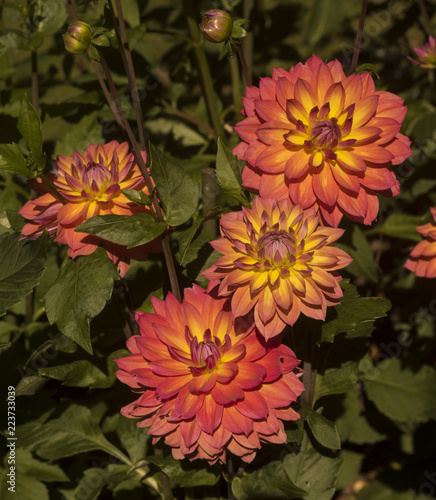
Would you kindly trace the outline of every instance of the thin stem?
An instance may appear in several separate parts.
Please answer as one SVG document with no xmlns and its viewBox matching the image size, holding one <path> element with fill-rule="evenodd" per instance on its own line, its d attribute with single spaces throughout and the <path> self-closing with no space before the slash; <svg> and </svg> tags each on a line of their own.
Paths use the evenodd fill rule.
<svg viewBox="0 0 436 500">
<path fill-rule="evenodd" d="M 316 360 L 316 355 L 317 353 L 314 339 L 307 327 L 306 321 L 304 321 L 303 326 L 306 345 L 306 349 L 305 360 L 303 366 L 304 373 L 303 374 L 303 383 L 305 390 L 302 396 L 302 400 L 309 408 L 313 408 L 313 403 L 315 392 L 315 386 L 317 373 Z"/>
<path fill-rule="evenodd" d="M 240 61 L 242 67 L 245 80 L 246 84 L 247 87 L 251 87 L 252 83 L 250 74 L 245 58 L 244 52 L 241 45 L 238 45 L 238 48 L 237 48 Z"/>
<path fill-rule="evenodd" d="M 108 3 L 116 34 L 122 58 L 123 63 L 128 80 L 131 95 L 136 117 L 139 138 L 142 150 L 146 151 L 146 140 L 144 130 L 144 121 L 139 96 L 138 89 L 136 83 L 136 77 L 131 54 L 128 42 L 122 7 L 120 0 L 116 0 L 116 5 L 118 16 L 118 23 L 113 6 L 112 0 L 108 0 Z"/>
<path fill-rule="evenodd" d="M 359 54 L 361 46 L 361 42 L 365 20 L 367 7 L 367 0 L 362 0 L 362 3 L 359 23 L 354 50 L 353 56 L 350 73 L 351 75 L 356 70 Z"/>
<path fill-rule="evenodd" d="M 242 100 L 241 83 L 240 79 L 238 63 L 236 57 L 230 55 L 229 59 L 231 72 L 232 88 L 234 108 L 235 117 L 238 122 L 241 117 L 240 112 L 242 109 Z"/>
<path fill-rule="evenodd" d="M 130 323 L 131 328 L 134 335 L 140 335 L 139 327 L 135 319 L 135 311 L 131 297 L 127 282 L 124 278 L 120 278 L 120 282 L 124 292 L 125 301 L 128 308 Z"/>
<path fill-rule="evenodd" d="M 38 111 L 39 103 L 39 92 L 38 69 L 38 60 L 36 51 L 31 51 L 31 74 L 32 104 L 36 111 Z"/>
<path fill-rule="evenodd" d="M 244 43 L 243 50 L 245 57 L 247 65 L 249 79 L 251 80 L 252 69 L 253 65 L 254 38 L 254 34 L 251 28 L 247 35 L 244 39 Z M 255 0 L 244 0 L 243 11 L 243 18 L 245 19 L 252 20 L 253 16 L 252 15 L 255 8 Z"/>
<path fill-rule="evenodd" d="M 128 134 L 129 140 L 132 146 L 140 168 L 146 182 L 149 193 L 150 193 L 156 216 L 159 222 L 164 222 L 163 214 L 159 204 L 158 197 L 147 169 L 142 155 L 140 151 L 135 137 L 122 108 L 118 93 L 111 75 L 110 71 L 103 53 L 98 49 L 101 60 L 102 67 L 107 79 L 110 90 L 115 101 L 116 107 L 124 128 Z M 167 232 L 161 238 L 163 250 L 171 285 L 172 292 L 176 298 L 180 301 L 181 297 L 174 262 L 172 256 Z"/>
<path fill-rule="evenodd" d="M 183 4 L 189 31 L 192 39 L 196 42 L 199 42 L 194 45 L 194 50 L 196 55 L 198 66 L 200 71 L 203 88 L 210 118 L 217 137 L 225 138 L 224 131 L 220 119 L 216 103 L 216 98 L 213 86 L 212 78 L 206 55 L 203 46 L 200 45 L 201 35 L 196 19 L 196 12 L 192 0 L 182 0 L 182 4 Z"/>
<path fill-rule="evenodd" d="M 215 169 L 209 168 L 203 168 L 202 171 L 202 198 L 203 202 L 202 213 L 203 217 L 205 217 L 207 213 L 215 208 L 216 204 L 216 176 Z M 204 229 L 210 233 L 213 239 L 215 239 L 217 235 L 217 224 L 215 219 L 210 219 L 204 221 L 203 225 Z"/>
<path fill-rule="evenodd" d="M 122 328 L 125 336 L 127 340 L 128 339 L 133 335 L 133 332 L 131 326 L 127 320 L 119 299 L 117 295 L 117 293 L 113 293 L 112 298 L 116 307 L 117 312 L 123 324 Z"/>
<path fill-rule="evenodd" d="M 233 493 L 232 488 L 232 483 L 235 476 L 234 466 L 233 462 L 233 458 L 231 454 L 227 452 L 226 462 L 227 460 L 227 496 L 228 500 L 236 500 L 236 498 Z"/>
</svg>

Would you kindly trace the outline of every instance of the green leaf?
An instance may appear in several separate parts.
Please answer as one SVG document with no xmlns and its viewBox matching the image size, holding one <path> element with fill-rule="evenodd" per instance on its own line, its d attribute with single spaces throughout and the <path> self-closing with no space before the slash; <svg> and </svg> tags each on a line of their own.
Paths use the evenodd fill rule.
<svg viewBox="0 0 436 500">
<path fill-rule="evenodd" d="M 407 239 L 419 242 L 422 239 L 420 234 L 416 231 L 416 227 L 422 224 L 422 217 L 404 214 L 395 213 L 389 216 L 381 227 L 382 232 L 386 235 L 398 238 Z"/>
<path fill-rule="evenodd" d="M 51 482 L 69 481 L 68 477 L 58 465 L 43 462 L 33 457 L 30 451 L 18 448 L 16 452 L 16 459 L 18 474 L 23 477 L 26 476 L 34 477 L 40 481 Z"/>
<path fill-rule="evenodd" d="M 45 155 L 42 150 L 43 144 L 43 139 L 41 121 L 38 114 L 30 102 L 26 93 L 22 102 L 17 125 L 18 130 L 27 142 L 32 157 L 35 161 L 39 171 L 43 171 L 45 164 Z"/>
<path fill-rule="evenodd" d="M 335 424 L 319 413 L 306 406 L 302 406 L 300 412 L 302 418 L 306 420 L 316 440 L 323 446 L 330 449 L 341 449 L 341 442 Z"/>
<path fill-rule="evenodd" d="M 321 342 L 333 342 L 335 336 L 342 332 L 346 332 L 349 338 L 360 336 L 369 336 L 374 328 L 374 323 L 375 319 L 385 316 L 387 311 L 392 307 L 390 301 L 384 298 L 376 297 L 360 298 L 355 287 L 348 282 L 348 280 L 343 280 L 341 283 L 344 293 L 340 305 L 333 307 L 337 314 L 336 318 L 322 325 L 322 331 Z"/>
<path fill-rule="evenodd" d="M 123 12 L 125 20 L 127 21 L 132 28 L 136 27 L 140 25 L 140 12 L 137 0 L 123 0 Z"/>
<path fill-rule="evenodd" d="M 116 416 L 116 423 L 115 428 L 120 441 L 133 463 L 137 462 L 145 457 L 147 450 L 147 443 L 151 440 L 151 436 L 148 435 L 146 429 L 137 427 L 135 420 L 126 418 L 118 413 Z"/>
<path fill-rule="evenodd" d="M 82 478 L 74 491 L 74 498 L 82 500 L 95 500 L 99 498 L 104 487 L 113 488 L 130 476 L 129 471 L 130 467 L 128 465 L 120 464 L 114 464 L 108 463 L 107 467 L 94 467 L 86 470 L 84 473 Z"/>
<path fill-rule="evenodd" d="M 125 350 L 119 350 L 110 354 L 106 361 L 106 368 L 107 374 L 101 370 L 89 360 L 78 360 L 67 364 L 43 368 L 38 371 L 39 375 L 62 381 L 62 385 L 77 387 L 88 387 L 92 389 L 97 388 L 107 388 L 112 386 L 116 379 L 115 374 L 117 370 L 117 366 L 113 360 L 125 356 L 129 352 Z"/>
<path fill-rule="evenodd" d="M 150 171 L 157 188 L 162 205 L 164 209 L 166 223 L 171 226 L 178 226 L 188 221 L 196 211 L 200 195 L 199 185 L 181 168 L 173 163 L 160 151 L 150 144 L 149 151 L 150 151 L 151 163 Z"/>
<path fill-rule="evenodd" d="M 392 420 L 399 422 L 426 422 L 431 419 L 436 419 L 436 370 L 428 365 L 423 364 L 417 371 L 402 366 L 400 359 L 390 358 L 379 363 L 370 370 L 363 371 L 362 377 L 365 381 L 365 387 L 368 398 L 374 403 L 381 412 Z"/>
<path fill-rule="evenodd" d="M 217 483 L 220 477 L 220 467 L 216 466 L 210 466 L 202 464 L 193 464 L 176 460 L 171 456 L 163 457 L 165 456 L 147 456 L 144 461 L 154 464 L 161 470 L 173 481 L 183 488 L 188 488 L 203 485 L 213 485 Z"/>
<path fill-rule="evenodd" d="M 110 443 L 104 436 L 99 426 L 93 419 L 91 409 L 71 403 L 66 409 L 59 418 L 50 420 L 34 429 L 31 435 L 27 435 L 26 442 L 20 444 L 36 451 L 39 456 L 52 461 L 82 453 L 92 450 L 102 450 L 116 457 L 124 456 L 118 448 Z"/>
<path fill-rule="evenodd" d="M 345 363 L 339 368 L 329 368 L 322 374 L 318 373 L 316 378 L 315 401 L 324 396 L 328 395 L 344 393 L 356 386 L 358 379 L 357 361 L 350 361 Z"/>
<path fill-rule="evenodd" d="M 358 74 L 366 72 L 371 72 L 375 74 L 378 79 L 380 78 L 375 65 L 370 63 L 366 63 L 360 65 L 356 68 L 355 73 Z"/>
<path fill-rule="evenodd" d="M 347 271 L 356 276 L 363 276 L 375 283 L 378 281 L 377 271 L 377 267 L 371 247 L 366 238 L 365 235 L 357 225 L 353 225 L 353 229 L 352 238 L 353 248 L 339 243 L 337 246 L 347 252 L 354 260 L 347 267 Z"/>
<path fill-rule="evenodd" d="M 284 464 L 279 461 L 272 461 L 265 466 L 250 474 L 244 474 L 241 478 L 235 477 L 232 483 L 232 491 L 238 500 L 263 500 L 267 498 L 269 500 L 279 500 L 296 499 L 306 495 L 306 490 L 299 487 L 290 478 L 286 471 Z"/>
<path fill-rule="evenodd" d="M 313 46 L 327 34 L 336 32 L 337 27 L 341 22 L 344 16 L 345 9 L 342 0 L 316 0 L 311 9 L 311 16 L 306 31 L 308 34 L 309 43 Z"/>
<path fill-rule="evenodd" d="M 241 174 L 242 168 L 245 162 L 240 161 L 223 143 L 219 137 L 218 142 L 218 148 L 216 164 L 216 173 L 218 181 L 222 189 L 227 195 L 236 199 L 244 206 L 249 206 L 248 200 L 246 198 L 242 186 Z"/>
<path fill-rule="evenodd" d="M 99 248 L 89 256 L 84 256 L 74 260 L 67 257 L 61 267 L 57 280 L 45 297 L 46 313 L 51 324 L 55 323 L 63 333 L 82 347 L 88 352 L 92 353 L 89 321 L 100 313 L 112 293 L 113 283 L 119 276 L 114 265 L 108 258 L 106 252 L 101 248 Z"/>
<path fill-rule="evenodd" d="M 151 201 L 149 196 L 144 193 L 143 191 L 129 190 L 121 190 L 122 193 L 131 201 L 136 203 L 140 205 L 146 205 L 150 204 Z"/>
<path fill-rule="evenodd" d="M 336 485 L 336 489 L 341 489 L 354 482 L 359 476 L 361 468 L 362 463 L 366 455 L 347 450 L 341 450 L 341 456 L 343 460 L 339 473 Z"/>
<path fill-rule="evenodd" d="M 84 222 L 74 230 L 77 232 L 82 232 L 94 235 L 111 242 L 131 248 L 150 242 L 165 231 L 167 227 L 165 223 L 156 222 L 152 215 L 144 213 L 139 213 L 131 215 L 118 215 L 112 214 L 92 217 Z"/>
<path fill-rule="evenodd" d="M 335 482 L 338 475 L 342 460 L 338 453 L 329 452 L 325 454 L 313 446 L 306 432 L 303 439 L 299 453 L 286 455 L 283 461 L 284 469 L 291 480 L 300 487 L 305 489 L 308 493 L 304 500 L 330 500 L 335 492 Z"/>
<path fill-rule="evenodd" d="M 16 481 L 14 491 L 7 490 L 11 487 L 7 482 L 10 478 L 6 476 L 9 471 L 9 465 L 0 476 L 0 498 L 3 500 L 16 500 L 17 498 L 21 500 L 49 500 L 48 490 L 44 484 L 33 477 L 23 475 L 19 477 L 20 480 Z"/>
<path fill-rule="evenodd" d="M 61 155 L 72 156 L 75 149 L 76 150 L 84 150 L 89 143 L 89 138 L 92 137 L 92 142 L 97 143 L 102 141 L 101 125 L 98 120 L 98 112 L 92 112 L 82 117 L 78 123 L 71 124 L 69 129 L 56 144 L 54 152 L 55 155 Z M 66 102 L 70 102 L 69 98 Z"/>
<path fill-rule="evenodd" d="M 411 192 L 413 198 L 417 198 L 417 197 L 430 192 L 436 185 L 436 179 L 420 178 L 413 185 Z"/>
<path fill-rule="evenodd" d="M 47 383 L 48 379 L 39 375 L 25 375 L 16 386 L 16 396 L 30 395 L 34 395 L 37 391 Z"/>
<path fill-rule="evenodd" d="M 341 401 L 340 408 L 343 408 L 341 415 L 336 420 L 336 424 L 342 441 L 349 441 L 357 445 L 372 444 L 382 441 L 386 438 L 386 434 L 375 428 L 368 420 L 368 411 L 362 411 L 361 404 L 358 394 L 354 388 L 347 392 Z M 379 413 L 375 418 L 380 417 Z"/>
<path fill-rule="evenodd" d="M 18 145 L 14 143 L 10 144 L 0 144 L 0 170 L 4 170 L 21 175 L 27 178 L 32 178 L 37 175 L 36 171 L 30 170 L 27 166 L 26 160 Z"/>
<path fill-rule="evenodd" d="M 222 212 L 220 207 L 216 207 L 216 208 L 208 212 L 205 217 L 196 221 L 192 226 L 192 227 L 180 234 L 178 238 L 179 250 L 176 257 L 180 265 L 188 264 L 197 257 L 199 246 L 201 247 L 205 242 L 210 241 L 211 237 L 207 232 L 205 236 L 203 232 L 200 233 L 200 228 L 207 220 L 216 219 L 221 212 Z M 193 239 L 200 240 L 199 244 L 192 253 Z"/>
<path fill-rule="evenodd" d="M 2 234 L 0 237 L 0 316 L 4 314 L 10 308 L 21 301 L 39 282 L 45 268 L 45 237 L 43 236 L 33 241 L 19 241 L 20 234 Z"/>
</svg>

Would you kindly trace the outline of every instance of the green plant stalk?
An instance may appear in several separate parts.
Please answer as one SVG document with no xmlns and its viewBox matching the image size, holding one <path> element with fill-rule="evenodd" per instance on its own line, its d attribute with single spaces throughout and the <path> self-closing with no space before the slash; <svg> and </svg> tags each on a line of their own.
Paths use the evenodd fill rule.
<svg viewBox="0 0 436 500">
<path fill-rule="evenodd" d="M 359 23 L 354 50 L 353 57 L 351 65 L 350 74 L 354 73 L 356 69 L 361 46 L 361 42 L 364 26 L 366 14 L 367 6 L 367 0 L 362 0 L 362 3 Z"/>
<path fill-rule="evenodd" d="M 136 83 L 136 77 L 131 54 L 128 42 L 122 6 L 120 0 L 116 0 L 116 5 L 118 16 L 118 20 L 113 7 L 112 0 L 108 0 L 108 3 L 116 34 L 122 58 L 123 63 L 128 80 L 131 95 L 136 117 L 139 138 L 142 150 L 146 151 L 146 140 L 144 130 L 144 121 L 139 96 L 138 89 Z"/>
<path fill-rule="evenodd" d="M 116 88 L 104 55 L 100 49 L 98 51 L 102 66 L 104 72 L 112 95 L 115 101 L 117 112 L 129 137 L 129 141 L 137 158 L 138 163 L 147 185 L 152 201 L 156 216 L 159 222 L 165 222 L 162 211 L 159 204 L 157 192 L 153 184 L 140 151 L 135 137 L 122 108 L 117 89 Z M 166 231 L 161 238 L 162 247 L 170 280 L 171 288 L 174 295 L 181 302 L 181 296 L 174 263 L 169 243 L 168 233 Z"/>
<path fill-rule="evenodd" d="M 235 56 L 229 56 L 229 60 L 231 72 L 232 88 L 234 108 L 235 118 L 238 122 L 242 118 L 240 112 L 242 109 L 242 99 L 241 84 L 239 72 L 238 62 Z"/>
<path fill-rule="evenodd" d="M 39 103 L 39 92 L 38 69 L 38 59 L 36 51 L 31 51 L 31 86 L 32 104 L 36 111 L 38 111 Z"/>
<path fill-rule="evenodd" d="M 304 323 L 304 331 L 306 346 L 306 351 L 305 360 L 303 364 L 303 383 L 305 390 L 302 396 L 302 400 L 309 408 L 313 408 L 313 402 L 314 402 L 316 378 L 317 374 L 316 363 L 316 346 L 314 340 Z"/>
<path fill-rule="evenodd" d="M 63 204 L 64 204 L 68 203 L 66 201 L 56 188 L 54 184 L 46 177 L 44 173 L 41 173 L 39 176 L 44 184 L 48 187 L 50 191 L 54 196 L 56 198 Z"/>
<path fill-rule="evenodd" d="M 187 23 L 191 38 L 195 41 L 194 49 L 198 65 L 201 75 L 202 83 L 210 118 L 217 137 L 221 137 L 224 141 L 225 136 L 216 105 L 216 99 L 210 70 L 204 48 L 200 44 L 202 36 L 196 20 L 196 12 L 192 0 L 181 0 L 184 7 Z"/>
<path fill-rule="evenodd" d="M 250 74 L 245 58 L 244 51 L 241 45 L 238 45 L 237 50 L 240 61 L 242 68 L 247 88 L 248 87 L 252 86 L 252 83 Z"/>
</svg>

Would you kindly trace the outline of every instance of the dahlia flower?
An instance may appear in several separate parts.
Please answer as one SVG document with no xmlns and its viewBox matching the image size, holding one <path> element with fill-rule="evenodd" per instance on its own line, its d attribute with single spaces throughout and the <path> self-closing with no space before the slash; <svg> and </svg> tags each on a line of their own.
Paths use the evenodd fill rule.
<svg viewBox="0 0 436 500">
<path fill-rule="evenodd" d="M 334 247 L 333 243 L 343 234 L 344 230 L 330 227 L 318 227 L 319 217 L 312 208 L 303 210 L 299 204 L 293 206 L 288 199 L 275 200 L 256 197 L 253 202 L 252 209 L 244 208 L 239 212 L 234 212 L 223 215 L 220 222 L 222 238 L 211 242 L 214 249 L 223 254 L 204 274 L 209 279 L 222 278 L 218 294 L 231 297 L 232 312 L 236 317 L 243 316 L 254 310 L 254 320 L 257 328 L 267 340 L 281 332 L 287 324 L 293 325 L 301 314 L 324 321 L 327 306 L 338 304 L 342 294 L 339 282 L 341 278 L 337 271 L 350 263 L 352 259 L 344 251 Z"/>
<path fill-rule="evenodd" d="M 185 291 L 185 299 L 180 304 L 170 292 L 165 301 L 152 298 L 155 314 L 137 312 L 136 317 L 142 335 L 131 337 L 126 344 L 132 355 L 116 360 L 118 367 L 117 377 L 139 395 L 138 399 L 120 410 L 125 417 L 140 419 L 137 427 L 149 427 L 148 434 L 153 436 L 153 445 L 162 438 L 171 447 L 174 458 L 205 459 L 211 464 L 217 461 L 226 462 L 226 450 L 248 462 L 252 460 L 263 442 L 282 444 L 287 441 L 282 420 L 296 420 L 300 416 L 290 406 L 303 391 L 303 385 L 295 373 L 299 361 L 291 349 L 274 341 L 266 342 L 253 328 L 245 329 L 236 322 L 228 306 L 228 300 L 216 298 L 196 285 Z"/>
<path fill-rule="evenodd" d="M 418 57 L 418 61 L 408 56 L 408 58 L 413 64 L 421 66 L 423 68 L 433 69 L 436 68 L 436 41 L 431 35 L 429 38 L 429 42 L 419 47 L 414 47 L 414 50 Z"/>
<path fill-rule="evenodd" d="M 246 188 L 259 192 L 262 197 L 279 199 L 287 197 L 294 203 L 300 203 L 304 209 L 314 207 L 326 225 L 337 227 L 343 215 L 369 225 L 376 217 L 378 210 L 377 192 L 387 196 L 399 194 L 399 184 L 391 167 L 404 161 L 411 153 L 409 139 L 398 132 L 407 110 L 400 97 L 385 91 L 376 91 L 370 73 L 357 74 L 346 77 L 338 60 L 326 64 L 318 56 L 313 56 L 304 64 L 299 63 L 288 71 L 278 68 L 273 71 L 272 78 L 262 78 L 259 87 L 247 87 L 244 107 L 247 117 L 236 125 L 235 129 L 243 141 L 233 151 L 247 163 L 243 173 L 243 183 Z"/>
<path fill-rule="evenodd" d="M 39 178 L 29 181 L 33 189 L 43 195 L 26 203 L 18 212 L 29 221 L 22 229 L 23 239 L 37 239 L 46 229 L 49 236 L 56 235 L 55 241 L 69 246 L 68 255 L 72 258 L 83 255 L 89 255 L 101 244 L 111 259 L 118 267 L 120 273 L 123 277 L 129 266 L 130 258 L 145 260 L 147 247 L 143 245 L 132 249 L 103 240 L 99 237 L 73 231 L 84 221 L 96 215 L 116 214 L 127 215 L 139 212 L 149 212 L 148 207 L 142 207 L 131 202 L 120 191 L 127 188 L 148 193 L 145 183 L 134 155 L 129 153 L 128 143 L 119 144 L 116 140 L 104 145 L 90 145 L 83 154 L 75 151 L 72 157 L 58 156 L 56 163 L 57 174 L 47 174 L 47 178 L 52 182 L 65 203 L 61 202 Z M 147 154 L 142 152 L 144 162 Z"/>
<path fill-rule="evenodd" d="M 435 278 L 436 276 L 436 208 L 431 208 L 431 211 L 434 221 L 418 227 L 415 229 L 423 236 L 423 240 L 416 245 L 411 251 L 410 258 L 406 261 L 405 266 L 407 269 L 415 273 L 418 277 Z"/>
</svg>

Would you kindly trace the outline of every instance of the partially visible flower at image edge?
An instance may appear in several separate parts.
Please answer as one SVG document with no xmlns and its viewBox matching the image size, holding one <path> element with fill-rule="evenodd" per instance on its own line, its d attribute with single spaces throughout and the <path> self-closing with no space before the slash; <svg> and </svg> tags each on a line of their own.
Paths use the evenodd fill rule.
<svg viewBox="0 0 436 500">
<path fill-rule="evenodd" d="M 436 68 L 436 40 L 431 35 L 429 38 L 429 42 L 422 46 L 414 47 L 413 49 L 418 57 L 418 60 L 412 59 L 414 58 L 408 56 L 408 58 L 413 64 L 418 65 L 423 68 L 432 69 Z"/>
<path fill-rule="evenodd" d="M 435 278 L 436 276 L 436 207 L 431 209 L 431 213 L 433 218 L 432 222 L 417 227 L 416 230 L 422 235 L 423 240 L 416 245 L 412 250 L 409 257 L 404 266 L 409 270 L 415 273 L 418 277 Z"/>
<path fill-rule="evenodd" d="M 47 229 L 49 236 L 56 236 L 55 241 L 69 246 L 68 254 L 71 258 L 92 254 L 101 243 L 110 258 L 117 266 L 121 276 L 125 275 L 129 267 L 130 259 L 145 260 L 147 256 L 147 251 L 159 250 L 159 246 L 153 242 L 130 249 L 104 240 L 96 236 L 73 231 L 84 221 L 94 216 L 111 214 L 130 215 L 139 212 L 151 212 L 148 207 L 140 206 L 130 201 L 121 191 L 125 189 L 148 192 L 134 154 L 129 153 L 128 142 L 120 143 L 113 141 L 107 144 L 90 145 L 84 153 L 74 152 L 72 157 L 58 156 L 55 164 L 56 174 L 46 174 L 66 203 L 64 205 L 39 178 L 33 179 L 28 182 L 41 196 L 27 202 L 18 212 L 29 221 L 22 229 L 22 239 L 36 239 Z M 146 153 L 142 151 L 142 156 L 146 162 Z"/>
<path fill-rule="evenodd" d="M 137 312 L 136 316 L 141 335 L 132 337 L 126 342 L 131 355 L 117 360 L 118 368 L 117 377 L 139 395 L 138 399 L 120 410 L 125 417 L 140 419 L 137 427 L 149 427 L 148 434 L 153 436 L 153 445 L 162 438 L 171 448 L 175 459 L 206 459 L 211 465 L 217 461 L 225 463 L 227 450 L 247 462 L 252 461 L 262 443 L 285 443 L 287 438 L 282 420 L 295 420 L 301 417 L 290 406 L 304 390 L 295 370 L 300 362 L 290 348 L 273 341 L 266 342 L 253 328 L 244 329 L 243 324 L 235 323 L 227 299 L 218 299 L 195 285 L 185 291 L 184 301 L 180 304 L 170 292 L 164 302 L 152 297 L 154 314 Z"/>
<path fill-rule="evenodd" d="M 280 199 L 287 197 L 294 203 L 301 203 L 304 209 L 312 207 L 321 215 L 324 224 L 337 227 L 344 215 L 353 220 L 369 224 L 376 218 L 379 206 L 377 195 L 393 196 L 399 194 L 399 184 L 391 167 L 402 163 L 411 153 L 410 140 L 398 132 L 407 110 L 400 97 L 385 91 L 376 91 L 372 77 L 369 73 L 346 76 L 339 61 L 335 60 L 326 64 L 318 56 L 312 56 L 305 64 L 299 63 L 288 71 L 276 67 L 271 77 L 261 78 L 259 87 L 248 87 L 244 101 L 245 119 L 234 126 L 242 141 L 233 152 L 247 162 L 243 172 L 243 186 L 259 193 L 264 198 Z"/>
<path fill-rule="evenodd" d="M 287 324 L 293 325 L 301 314 L 324 321 L 327 306 L 338 305 L 343 294 L 339 283 L 342 278 L 337 271 L 350 263 L 352 259 L 346 252 L 333 246 L 337 239 L 343 234 L 344 230 L 319 225 L 319 217 L 313 209 L 303 210 L 299 204 L 294 206 L 288 199 L 276 200 L 254 197 L 252 209 L 244 208 L 238 212 L 232 212 L 221 216 L 220 223 L 222 238 L 211 242 L 214 249 L 223 254 L 203 275 L 209 279 L 222 279 L 218 294 L 231 297 L 232 310 L 236 317 L 247 315 L 254 309 L 254 320 L 257 328 L 267 339 L 280 333 Z"/>
</svg>

